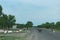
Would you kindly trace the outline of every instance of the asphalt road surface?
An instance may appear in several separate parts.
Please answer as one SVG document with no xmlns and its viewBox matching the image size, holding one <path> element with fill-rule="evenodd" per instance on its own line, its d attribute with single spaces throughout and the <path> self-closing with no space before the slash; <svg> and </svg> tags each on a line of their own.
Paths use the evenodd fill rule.
<svg viewBox="0 0 60 40">
<path fill-rule="evenodd" d="M 32 29 L 28 38 L 28 40 L 60 40 L 60 32 L 53 32 L 47 29 L 42 29 L 42 31 L 40 32 L 36 29 Z"/>
</svg>

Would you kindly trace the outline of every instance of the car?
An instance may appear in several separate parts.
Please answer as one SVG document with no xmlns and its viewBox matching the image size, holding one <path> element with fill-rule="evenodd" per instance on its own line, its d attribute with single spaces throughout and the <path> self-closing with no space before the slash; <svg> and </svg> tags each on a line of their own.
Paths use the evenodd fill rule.
<svg viewBox="0 0 60 40">
<path fill-rule="evenodd" d="M 40 32 L 43 30 L 41 29 L 36 29 Z"/>
</svg>

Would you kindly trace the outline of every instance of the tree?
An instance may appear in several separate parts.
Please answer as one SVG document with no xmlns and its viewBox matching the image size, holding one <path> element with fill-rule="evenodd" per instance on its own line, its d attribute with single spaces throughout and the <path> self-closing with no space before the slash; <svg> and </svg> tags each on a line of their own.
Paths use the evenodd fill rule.
<svg viewBox="0 0 60 40">
<path fill-rule="evenodd" d="M 37 26 L 40 28 L 54 28 L 54 24 L 55 26 L 54 22 L 51 23 L 47 22 L 45 23 L 44 23 L 40 25 Z"/>
<path fill-rule="evenodd" d="M 8 28 L 12 28 L 13 24 L 14 26 L 16 21 L 15 19 L 15 16 L 11 15 L 8 15 L 7 22 Z"/>
<path fill-rule="evenodd" d="M 0 4 L 0 28 L 12 28 L 12 27 L 15 23 L 16 22 L 15 17 L 16 16 L 11 15 L 7 15 L 2 12 L 2 6 Z"/>
<path fill-rule="evenodd" d="M 0 17 L 2 14 L 2 6 L 0 4 Z"/>
<path fill-rule="evenodd" d="M 53 22 L 51 23 L 50 24 L 50 28 L 53 29 L 55 28 L 55 23 Z"/>
<path fill-rule="evenodd" d="M 25 27 L 25 24 L 17 24 L 17 28 L 21 28 L 20 29 Z"/>
<path fill-rule="evenodd" d="M 0 20 L 0 28 L 4 28 L 2 29 L 7 28 L 12 28 L 12 27 L 15 23 L 16 22 L 15 17 L 15 16 L 3 14 L 3 15 Z"/>
<path fill-rule="evenodd" d="M 47 22 L 44 24 L 45 28 L 50 28 L 50 24 L 51 23 Z"/>
<path fill-rule="evenodd" d="M 26 27 L 27 29 L 33 27 L 33 23 L 30 21 L 29 20 L 26 24 Z"/>
<path fill-rule="evenodd" d="M 0 4 L 0 28 L 3 28 L 4 21 L 2 20 L 5 20 L 3 16 L 2 10 L 2 6 Z"/>
<path fill-rule="evenodd" d="M 36 26 L 39 28 L 45 28 L 45 24 L 41 24 L 41 25 Z"/>
<path fill-rule="evenodd" d="M 4 14 L 1 18 L 0 16 L 0 28 L 6 28 L 6 25 L 7 15 Z"/>
<path fill-rule="evenodd" d="M 55 29 L 56 29 L 60 30 L 60 22 L 56 22 Z"/>
</svg>

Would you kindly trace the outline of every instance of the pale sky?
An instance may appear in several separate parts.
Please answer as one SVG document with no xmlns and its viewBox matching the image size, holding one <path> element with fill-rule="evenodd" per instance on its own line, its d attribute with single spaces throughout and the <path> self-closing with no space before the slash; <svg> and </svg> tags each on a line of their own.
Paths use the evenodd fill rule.
<svg viewBox="0 0 60 40">
<path fill-rule="evenodd" d="M 0 0 L 0 5 L 2 5 L 3 9 L 3 11 L 4 13 L 10 15 L 8 14 L 15 15 L 16 19 L 17 24 L 18 23 L 22 23 L 20 24 L 24 23 L 24 25 L 27 21 L 31 21 L 35 24 L 33 25 L 38 25 L 45 22 L 55 22 L 60 21 L 60 0 Z"/>
</svg>

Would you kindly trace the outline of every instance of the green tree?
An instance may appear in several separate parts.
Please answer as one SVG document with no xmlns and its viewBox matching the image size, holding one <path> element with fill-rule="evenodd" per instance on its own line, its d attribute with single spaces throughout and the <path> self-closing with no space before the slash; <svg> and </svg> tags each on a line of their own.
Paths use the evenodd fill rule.
<svg viewBox="0 0 60 40">
<path fill-rule="evenodd" d="M 44 24 L 45 28 L 50 28 L 50 24 L 51 23 L 47 22 Z"/>
<path fill-rule="evenodd" d="M 56 22 L 55 29 L 56 29 L 60 30 L 60 22 Z"/>
<path fill-rule="evenodd" d="M 12 28 L 12 27 L 15 23 L 16 22 L 15 17 L 16 16 L 11 15 L 7 15 L 2 12 L 2 6 L 0 4 L 0 28 Z"/>
<path fill-rule="evenodd" d="M 50 28 L 53 29 L 55 28 L 55 23 L 53 22 L 51 23 L 50 24 Z"/>
<path fill-rule="evenodd" d="M 0 28 L 4 28 L 2 29 L 7 28 L 12 28 L 13 25 L 15 25 L 16 19 L 15 21 L 15 16 L 3 14 L 3 15 L 0 20 Z"/>
<path fill-rule="evenodd" d="M 15 16 L 11 15 L 8 15 L 7 22 L 8 28 L 12 28 L 13 25 L 15 25 L 16 19 L 15 20 Z"/>
<path fill-rule="evenodd" d="M 49 28 L 54 29 L 55 27 L 55 23 L 53 22 L 51 23 L 47 22 L 45 23 L 44 23 L 40 25 L 37 26 L 40 28 Z"/>
<path fill-rule="evenodd" d="M 4 16 L 0 17 L 0 28 L 6 28 L 6 27 L 7 15 L 3 14 L 3 15 Z"/>
<path fill-rule="evenodd" d="M 21 28 L 20 29 L 25 27 L 25 24 L 17 24 L 17 28 Z"/>
<path fill-rule="evenodd" d="M 0 28 L 3 28 L 4 25 L 6 20 L 4 19 L 6 18 L 3 13 L 2 10 L 2 6 L 0 4 Z"/>
<path fill-rule="evenodd" d="M 0 17 L 2 14 L 2 6 L 0 4 Z"/>
<path fill-rule="evenodd" d="M 40 28 L 45 28 L 45 24 L 41 24 L 36 27 Z"/>
<path fill-rule="evenodd" d="M 33 23 L 30 21 L 29 20 L 26 24 L 26 27 L 27 29 L 33 27 Z"/>
</svg>

